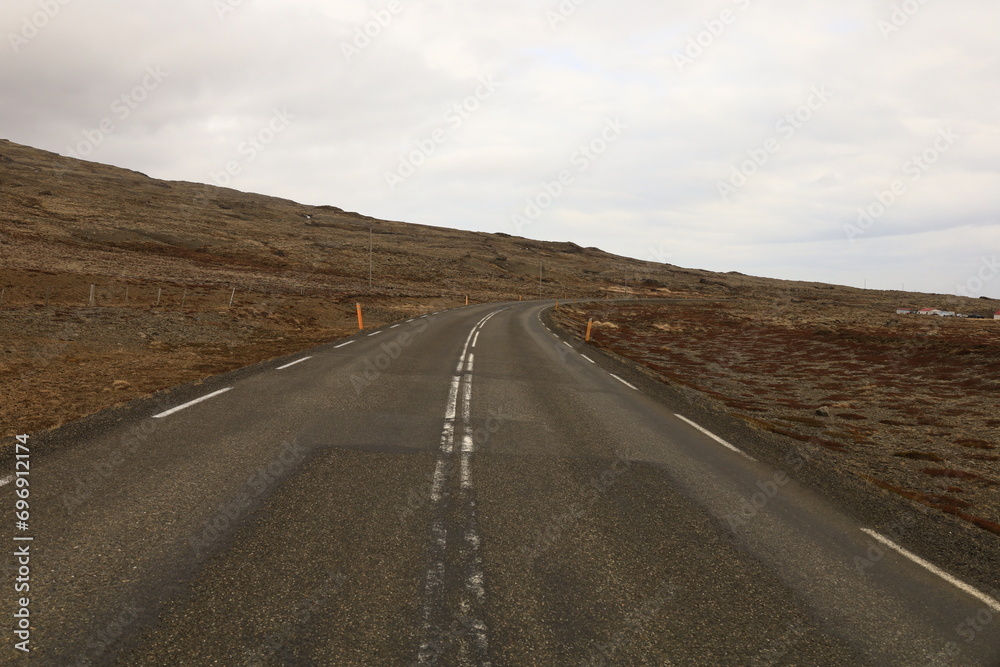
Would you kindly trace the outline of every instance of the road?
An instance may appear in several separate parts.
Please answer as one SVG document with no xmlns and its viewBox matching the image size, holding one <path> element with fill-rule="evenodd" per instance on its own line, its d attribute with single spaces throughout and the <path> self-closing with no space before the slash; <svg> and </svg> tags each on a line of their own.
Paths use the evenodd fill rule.
<svg viewBox="0 0 1000 667">
<path fill-rule="evenodd" d="M 33 451 L 31 474 L 31 663 L 49 665 L 457 665 L 1000 664 L 999 606 L 994 591 L 928 559 L 905 525 L 896 532 L 868 524 L 796 476 L 810 456 L 805 450 L 774 461 L 717 435 L 709 423 L 573 338 L 559 337 L 542 322 L 543 302 L 470 306 L 414 319 L 158 396 L 57 430 Z M 20 656 L 11 637 L 1 653 L 12 662 Z M 6 484 L 4 502 L 13 503 L 13 484 Z M 3 601 L 13 614 L 13 593 Z"/>
</svg>

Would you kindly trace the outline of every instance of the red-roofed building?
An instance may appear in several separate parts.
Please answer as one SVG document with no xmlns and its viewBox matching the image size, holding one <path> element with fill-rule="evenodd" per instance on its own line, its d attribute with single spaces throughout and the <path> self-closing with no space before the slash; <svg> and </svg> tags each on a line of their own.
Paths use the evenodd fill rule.
<svg viewBox="0 0 1000 667">
<path fill-rule="evenodd" d="M 997 311 L 994 315 L 994 319 L 996 320 L 1000 320 L 1000 311 Z"/>
<path fill-rule="evenodd" d="M 932 315 L 937 313 L 939 311 L 935 308 L 923 308 L 916 312 L 921 315 Z"/>
</svg>

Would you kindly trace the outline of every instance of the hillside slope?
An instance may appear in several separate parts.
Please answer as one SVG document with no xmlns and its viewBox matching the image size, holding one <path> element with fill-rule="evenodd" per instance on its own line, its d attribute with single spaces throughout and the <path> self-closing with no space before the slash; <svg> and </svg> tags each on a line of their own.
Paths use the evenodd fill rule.
<svg viewBox="0 0 1000 667">
<path fill-rule="evenodd" d="M 835 327 L 840 311 L 881 312 L 902 305 L 928 304 L 920 295 L 872 291 L 703 271 L 622 257 L 569 242 L 544 242 L 518 237 L 379 220 L 331 206 L 307 206 L 292 201 L 194 183 L 160 181 L 126 169 L 82 161 L 0 140 L 0 405 L 0 430 L 4 435 L 41 430 L 143 394 L 291 352 L 356 331 L 355 303 L 361 302 L 369 326 L 466 302 L 617 296 L 684 296 L 737 299 L 752 303 L 766 317 L 795 308 L 797 301 L 830 305 L 825 319 Z M 982 308 L 972 299 L 951 302 L 952 308 Z"/>
</svg>

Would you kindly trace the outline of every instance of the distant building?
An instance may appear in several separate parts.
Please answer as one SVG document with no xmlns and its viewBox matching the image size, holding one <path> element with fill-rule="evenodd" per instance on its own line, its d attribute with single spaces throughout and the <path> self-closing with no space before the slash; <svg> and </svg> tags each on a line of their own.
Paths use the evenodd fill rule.
<svg viewBox="0 0 1000 667">
<path fill-rule="evenodd" d="M 952 311 L 947 311 L 939 310 L 935 312 L 936 315 L 944 317 L 954 317 L 956 316 L 956 312 Z"/>
<path fill-rule="evenodd" d="M 923 308 L 916 312 L 920 315 L 930 315 L 937 314 L 938 310 L 934 308 Z"/>
<path fill-rule="evenodd" d="M 913 313 L 913 309 L 902 308 L 898 308 L 896 311 L 897 314 L 904 315 L 908 315 Z"/>
<path fill-rule="evenodd" d="M 995 312 L 994 317 L 995 320 L 1000 320 L 1000 311 L 996 311 L 998 312 Z"/>
</svg>

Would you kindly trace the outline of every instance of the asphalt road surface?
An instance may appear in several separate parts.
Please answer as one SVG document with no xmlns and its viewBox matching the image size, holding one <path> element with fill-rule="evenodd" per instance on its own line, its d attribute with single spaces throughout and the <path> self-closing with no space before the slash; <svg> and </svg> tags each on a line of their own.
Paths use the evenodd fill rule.
<svg viewBox="0 0 1000 667">
<path fill-rule="evenodd" d="M 50 665 L 1000 665 L 1000 608 L 994 590 L 928 558 L 905 525 L 895 532 L 866 524 L 797 477 L 807 452 L 770 460 L 716 435 L 712 428 L 576 340 L 559 338 L 542 323 L 543 303 L 471 306 L 418 318 L 147 399 L 57 430 L 31 454 L 30 541 L 30 566 L 30 654 L 16 650 L 15 618 L 0 654 L 5 662 Z M 5 585 L 4 608 L 13 616 L 18 595 Z M 13 509 L 15 483 L 6 478 L 2 501 Z M 19 567 L 8 557 L 9 582 Z"/>
</svg>

